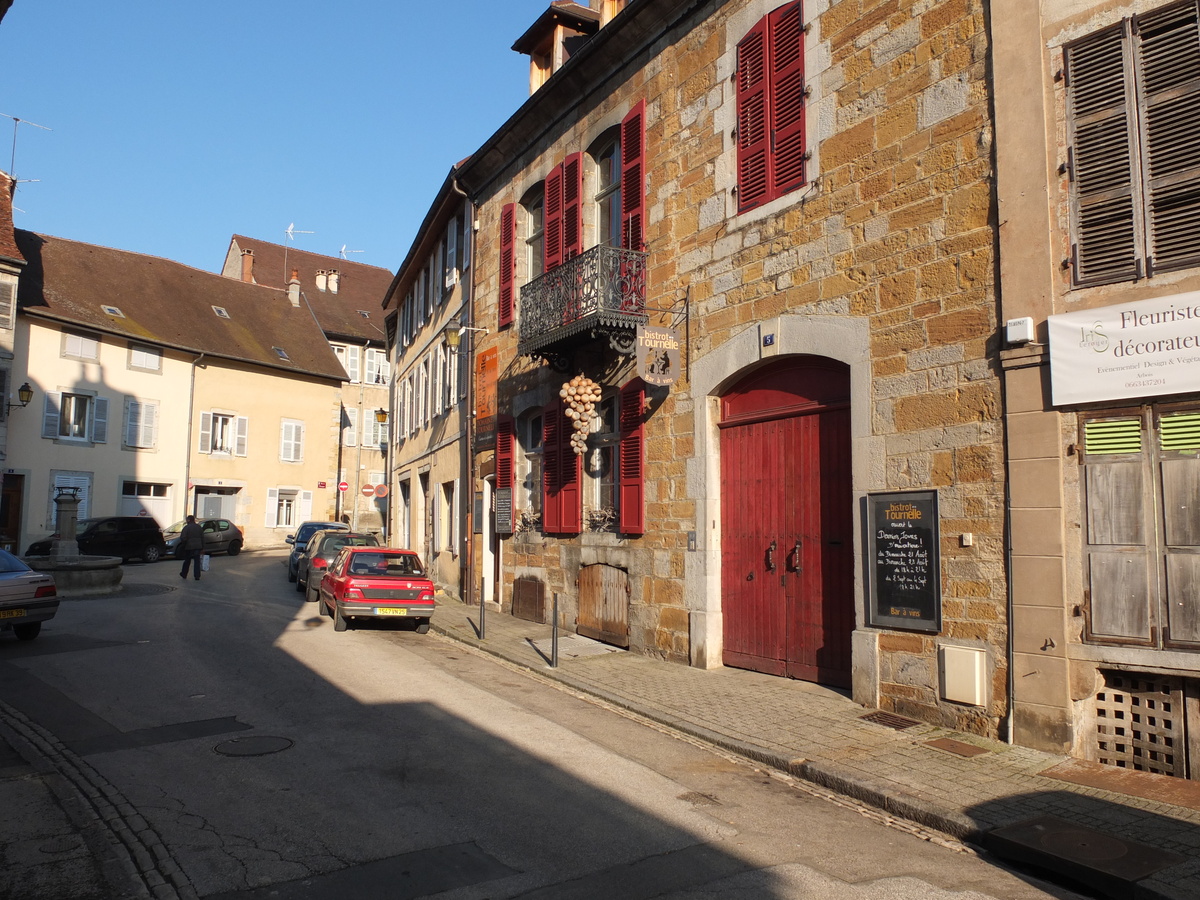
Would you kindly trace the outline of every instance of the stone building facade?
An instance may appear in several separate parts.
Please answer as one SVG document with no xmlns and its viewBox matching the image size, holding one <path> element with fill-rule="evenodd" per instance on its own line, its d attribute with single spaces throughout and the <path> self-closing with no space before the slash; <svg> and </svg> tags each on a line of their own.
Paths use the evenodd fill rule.
<svg viewBox="0 0 1200 900">
<path fill-rule="evenodd" d="M 1006 620 L 1004 453 L 993 250 L 992 133 L 989 120 L 985 4 L 976 0 L 911 3 L 634 0 L 603 24 L 459 170 L 459 183 L 476 206 L 476 321 L 490 330 L 478 343 L 477 395 L 496 398 L 495 443 L 476 443 L 472 462 L 489 511 L 475 567 L 500 573 L 494 598 L 508 611 L 548 620 L 556 597 L 560 624 L 646 654 L 700 667 L 735 665 L 850 687 L 863 704 L 981 734 L 1004 733 L 1009 671 Z M 906 609 L 881 609 L 871 512 L 881 494 L 908 497 L 936 497 L 937 542 L 930 565 L 941 583 L 929 619 L 905 624 Z M 680 343 L 679 369 L 668 386 L 648 383 L 629 342 L 636 324 L 675 329 Z M 577 375 L 596 399 L 576 472 L 560 431 L 571 427 L 559 393 Z M 587 319 L 594 284 L 636 322 L 599 314 L 572 332 L 573 317 Z"/>
</svg>

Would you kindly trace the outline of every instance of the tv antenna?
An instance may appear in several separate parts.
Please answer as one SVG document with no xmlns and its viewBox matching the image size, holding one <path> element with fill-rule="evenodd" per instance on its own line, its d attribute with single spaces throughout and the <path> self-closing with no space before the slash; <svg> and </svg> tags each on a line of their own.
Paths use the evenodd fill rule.
<svg viewBox="0 0 1200 900">
<path fill-rule="evenodd" d="M 12 149 L 10 161 L 9 174 L 16 181 L 15 164 L 15 155 L 19 125 L 24 124 L 31 125 L 43 130 L 52 131 L 49 127 L 40 125 L 8 114 L 0 113 L 0 116 L 11 119 L 14 123 Z"/>
<path fill-rule="evenodd" d="M 293 221 L 285 231 L 285 245 L 284 262 L 283 281 L 286 288 L 289 280 L 289 271 L 287 265 L 287 257 L 290 244 L 295 238 L 295 234 L 313 234 L 313 231 L 308 231 L 295 229 Z"/>
<path fill-rule="evenodd" d="M 349 260 L 348 259 L 347 253 L 361 253 L 365 251 L 361 250 L 347 250 L 347 246 L 348 245 L 344 244 L 338 254 L 345 260 Z"/>
<path fill-rule="evenodd" d="M 293 241 L 296 234 L 313 234 L 316 232 L 310 231 L 298 230 L 294 228 L 294 223 L 291 223 L 285 231 L 285 235 L 288 241 Z"/>
</svg>

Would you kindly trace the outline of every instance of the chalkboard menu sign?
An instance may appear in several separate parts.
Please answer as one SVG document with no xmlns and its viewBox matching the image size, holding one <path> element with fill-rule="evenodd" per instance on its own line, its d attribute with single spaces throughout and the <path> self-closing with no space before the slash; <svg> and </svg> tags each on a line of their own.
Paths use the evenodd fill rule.
<svg viewBox="0 0 1200 900">
<path fill-rule="evenodd" d="M 494 497 L 495 529 L 498 534 L 512 534 L 514 529 L 513 508 L 512 502 L 513 498 L 512 488 L 504 488 L 495 490 Z"/>
<path fill-rule="evenodd" d="M 939 522 L 936 491 L 906 492 L 868 495 L 870 586 L 869 620 L 871 625 L 937 633 L 941 627 L 940 566 Z"/>
</svg>

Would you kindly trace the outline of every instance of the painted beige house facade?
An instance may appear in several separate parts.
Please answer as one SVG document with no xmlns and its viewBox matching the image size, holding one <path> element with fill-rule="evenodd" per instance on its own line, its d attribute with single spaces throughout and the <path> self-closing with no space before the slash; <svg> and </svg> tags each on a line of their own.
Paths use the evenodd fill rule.
<svg viewBox="0 0 1200 900">
<path fill-rule="evenodd" d="M 1115 765 L 1193 778 L 1200 767 L 1195 748 L 1200 623 L 1200 462 L 1200 369 L 1197 365 L 1200 263 L 1200 177 L 1196 121 L 1200 67 L 1200 13 L 1195 2 L 1042 2 L 1017 5 L 994 19 L 996 123 L 1002 319 L 1012 323 L 1003 359 L 1012 504 L 1012 610 L 1016 735 L 1022 743 Z"/>
</svg>

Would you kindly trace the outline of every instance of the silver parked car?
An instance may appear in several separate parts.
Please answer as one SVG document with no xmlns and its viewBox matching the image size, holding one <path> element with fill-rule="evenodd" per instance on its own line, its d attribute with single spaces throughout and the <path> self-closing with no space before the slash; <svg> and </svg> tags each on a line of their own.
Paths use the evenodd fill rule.
<svg viewBox="0 0 1200 900">
<path fill-rule="evenodd" d="M 45 573 L 35 571 L 14 555 L 0 549 L 0 630 L 12 630 L 19 640 L 33 640 L 40 633 L 42 622 L 50 619 L 56 614 L 59 602 L 53 577 Z"/>
</svg>

